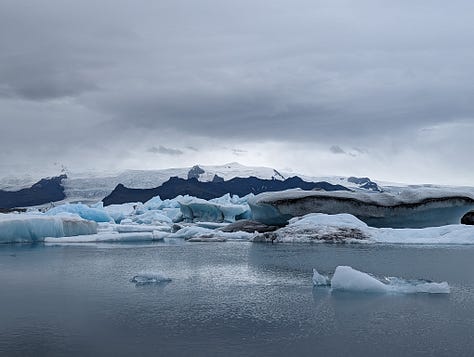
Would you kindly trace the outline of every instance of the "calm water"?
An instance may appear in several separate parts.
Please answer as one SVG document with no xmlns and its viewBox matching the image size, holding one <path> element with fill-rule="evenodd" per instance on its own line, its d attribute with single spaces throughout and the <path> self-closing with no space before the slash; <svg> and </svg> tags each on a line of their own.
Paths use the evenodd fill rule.
<svg viewBox="0 0 474 357">
<path fill-rule="evenodd" d="M 474 356 L 474 248 L 470 247 L 343 246 L 329 245 L 273 245 L 229 243 L 186 243 L 143 245 L 84 245 L 80 246 L 0 245 L 0 355 L 53 356 L 57 355 L 222 356 Z M 387 295 L 347 293 L 332 293 L 326 288 L 312 288 L 311 275 L 313 266 L 321 272 L 332 272 L 337 265 L 350 265 L 357 269 L 380 275 L 448 281 L 452 288 L 450 295 Z M 170 283 L 152 286 L 136 286 L 129 280 L 140 271 L 163 272 L 174 280 Z"/>
</svg>

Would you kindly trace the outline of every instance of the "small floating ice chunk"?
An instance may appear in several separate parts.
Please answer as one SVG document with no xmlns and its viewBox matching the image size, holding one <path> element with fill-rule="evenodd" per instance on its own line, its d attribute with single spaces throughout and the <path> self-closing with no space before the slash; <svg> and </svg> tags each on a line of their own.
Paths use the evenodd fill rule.
<svg viewBox="0 0 474 357">
<path fill-rule="evenodd" d="M 407 280 L 393 277 L 386 278 L 389 287 L 392 292 L 409 294 L 412 293 L 418 293 L 441 294 L 450 294 L 450 285 L 446 282 L 437 283 L 424 280 Z"/>
<path fill-rule="evenodd" d="M 160 273 L 147 272 L 143 272 L 134 276 L 131 280 L 131 282 L 135 283 L 137 285 L 142 285 L 155 284 L 171 282 L 172 280 L 173 279 L 167 277 Z"/>
<path fill-rule="evenodd" d="M 313 279 L 312 277 L 313 285 L 316 286 L 329 286 L 330 284 L 330 279 L 326 276 L 321 274 L 315 269 L 313 269 Z"/>
<path fill-rule="evenodd" d="M 331 281 L 331 286 L 333 290 L 340 290 L 364 292 L 389 292 L 388 286 L 372 276 L 366 273 L 356 270 L 349 266 L 338 266 L 335 271 L 335 272 Z"/>
<path fill-rule="evenodd" d="M 354 269 L 348 266 L 338 266 L 335 271 L 330 283 L 332 290 L 339 290 L 355 292 L 382 293 L 409 294 L 423 293 L 436 294 L 446 294 L 450 293 L 450 288 L 447 282 L 436 283 L 424 280 L 408 280 L 394 277 L 390 277 L 379 279 L 369 274 Z M 313 268 L 313 284 L 318 286 L 320 281 L 323 282 L 323 277 Z"/>
</svg>

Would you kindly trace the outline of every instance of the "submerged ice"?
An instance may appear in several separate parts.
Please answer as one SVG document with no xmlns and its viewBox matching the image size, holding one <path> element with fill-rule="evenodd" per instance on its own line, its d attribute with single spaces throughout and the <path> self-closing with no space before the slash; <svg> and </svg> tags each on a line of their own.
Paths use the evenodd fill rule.
<svg viewBox="0 0 474 357">
<path fill-rule="evenodd" d="M 319 274 L 317 270 L 313 268 L 313 286 L 330 286 L 333 291 L 365 292 L 366 293 L 385 293 L 408 294 L 424 293 L 433 294 L 446 294 L 450 293 L 450 288 L 447 282 L 436 283 L 424 280 L 409 280 L 393 277 L 385 277 L 380 279 L 364 272 L 359 271 L 349 266 L 338 266 L 335 271 L 331 279 L 323 275 Z"/>
<path fill-rule="evenodd" d="M 172 279 L 168 277 L 161 273 L 149 272 L 142 272 L 132 277 L 131 282 L 135 283 L 137 286 L 142 285 L 154 284 L 167 283 L 172 281 Z"/>
</svg>

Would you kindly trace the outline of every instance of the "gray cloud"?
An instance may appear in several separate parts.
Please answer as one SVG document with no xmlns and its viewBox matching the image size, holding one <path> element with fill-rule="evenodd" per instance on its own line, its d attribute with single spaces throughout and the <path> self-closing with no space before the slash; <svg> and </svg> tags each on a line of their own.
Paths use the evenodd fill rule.
<svg viewBox="0 0 474 357">
<path fill-rule="evenodd" d="M 246 150 L 235 148 L 233 149 L 232 150 L 233 155 L 237 156 L 241 156 L 249 152 Z"/>
<path fill-rule="evenodd" d="M 2 123 L 0 138 L 0 168 L 28 165 L 27 159 L 39 164 L 61 160 L 101 167 L 112 161 L 123 166 L 140 161 L 139 155 L 153 146 L 158 137 L 163 146 L 156 147 L 157 164 L 166 165 L 171 157 L 183 164 L 190 160 L 226 160 L 239 153 L 213 151 L 214 147 L 242 147 L 249 152 L 244 157 L 260 165 L 309 166 L 299 151 L 320 152 L 341 166 L 327 166 L 327 170 L 346 170 L 349 161 L 364 167 L 369 176 L 404 172 L 402 163 L 396 170 L 382 164 L 410 158 L 429 161 L 433 169 L 453 178 L 464 176 L 474 180 L 473 171 L 465 167 L 460 153 L 473 151 L 473 142 L 460 134 L 474 122 L 473 51 L 468 44 L 474 41 L 473 2 L 463 0 L 451 5 L 439 0 L 399 1 L 390 5 L 373 0 L 362 0 L 355 5 L 342 0 L 328 1 L 297 0 L 291 4 L 284 1 L 227 1 L 203 0 L 198 3 L 166 0 L 155 2 L 46 0 L 38 4 L 20 0 L 5 0 L 0 3 L 0 116 Z M 286 155 L 255 155 L 272 146 L 264 143 L 279 143 L 291 153 L 286 162 L 278 161 Z M 334 142 L 344 143 L 344 155 L 335 156 Z M 89 163 L 79 159 L 92 152 Z M 448 154 L 435 153 L 442 146 Z"/>
<path fill-rule="evenodd" d="M 340 146 L 336 145 L 332 145 L 329 149 L 331 153 L 336 154 L 346 154 L 346 153 Z"/>
<path fill-rule="evenodd" d="M 177 149 L 165 147 L 161 145 L 159 147 L 155 147 L 155 146 L 148 149 L 148 153 L 149 152 L 157 154 L 161 154 L 175 156 L 184 154 L 182 153 L 184 152 L 178 149 Z"/>
</svg>

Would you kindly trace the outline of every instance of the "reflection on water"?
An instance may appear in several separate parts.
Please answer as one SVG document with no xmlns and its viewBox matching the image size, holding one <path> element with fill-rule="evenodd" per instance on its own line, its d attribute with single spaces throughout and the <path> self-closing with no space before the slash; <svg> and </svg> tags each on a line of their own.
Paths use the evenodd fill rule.
<svg viewBox="0 0 474 357">
<path fill-rule="evenodd" d="M 0 320 L 0 355 L 122 355 L 265 356 L 311 355 L 338 356 L 399 356 L 403 355 L 470 356 L 474 348 L 471 332 L 474 321 L 474 279 L 471 273 L 474 248 L 447 247 L 439 248 L 369 245 L 359 246 L 228 243 L 221 244 L 175 243 L 141 244 L 32 246 L 20 245 L 0 247 L 0 303 L 3 307 Z M 337 265 L 346 265 L 381 276 L 398 276 L 410 279 L 422 278 L 437 281 L 448 281 L 452 288 L 451 294 L 442 296 L 424 295 L 390 295 L 332 292 L 327 288 L 312 288 L 312 267 L 323 273 L 333 272 Z M 129 280 L 140 272 L 161 272 L 173 280 L 166 284 L 136 285 Z"/>
</svg>

